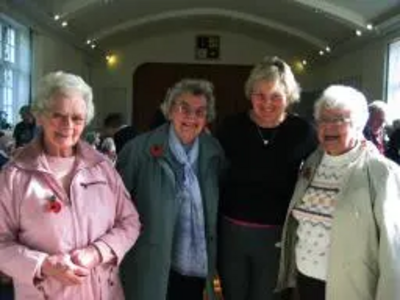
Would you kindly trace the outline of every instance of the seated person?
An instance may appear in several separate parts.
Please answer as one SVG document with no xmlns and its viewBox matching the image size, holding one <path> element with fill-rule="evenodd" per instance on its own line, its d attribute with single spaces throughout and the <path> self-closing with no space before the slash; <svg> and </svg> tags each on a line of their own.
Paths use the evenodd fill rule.
<svg viewBox="0 0 400 300">
<path fill-rule="evenodd" d="M 127 142 L 132 139 L 136 136 L 136 132 L 135 128 L 124 123 L 123 116 L 119 113 L 111 113 L 104 119 L 104 124 L 105 138 L 109 137 L 113 138 L 115 144 L 116 152 L 117 153 L 121 152 L 120 151 Z"/>
<path fill-rule="evenodd" d="M 29 143 L 34 137 L 36 133 L 36 125 L 34 117 L 31 112 L 31 109 L 29 105 L 26 105 L 21 107 L 19 113 L 21 117 L 22 121 L 18 123 L 15 127 L 13 134 L 13 136 L 16 142 L 16 148 L 21 147 Z"/>
</svg>

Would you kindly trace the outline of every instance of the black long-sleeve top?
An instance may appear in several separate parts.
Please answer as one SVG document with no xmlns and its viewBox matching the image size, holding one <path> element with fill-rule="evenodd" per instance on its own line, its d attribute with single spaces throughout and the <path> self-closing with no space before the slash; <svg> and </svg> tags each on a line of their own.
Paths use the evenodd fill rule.
<svg viewBox="0 0 400 300">
<path fill-rule="evenodd" d="M 306 121 L 296 116 L 289 114 L 281 124 L 274 128 L 259 128 L 250 118 L 248 113 L 242 113 L 235 116 L 227 118 L 217 132 L 217 137 L 225 151 L 229 166 L 221 187 L 220 213 L 231 218 L 252 223 L 271 225 L 282 225 L 284 220 L 297 177 L 301 163 L 318 146 L 314 127 Z M 268 145 L 264 145 L 263 140 L 268 140 Z"/>
</svg>

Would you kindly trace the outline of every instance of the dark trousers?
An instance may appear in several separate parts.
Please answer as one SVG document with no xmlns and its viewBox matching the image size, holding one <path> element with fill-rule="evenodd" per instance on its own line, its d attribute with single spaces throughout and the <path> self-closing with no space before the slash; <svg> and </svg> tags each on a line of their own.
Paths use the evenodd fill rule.
<svg viewBox="0 0 400 300">
<path fill-rule="evenodd" d="M 301 300 L 325 300 L 325 287 L 326 285 L 324 281 L 318 280 L 307 276 L 299 272 L 298 273 L 297 279 L 297 283 L 299 298 Z"/>
<path fill-rule="evenodd" d="M 205 279 L 197 277 L 184 276 L 172 270 L 171 269 L 169 276 L 168 289 L 167 296 L 166 300 L 203 300 L 203 296 L 205 285 Z"/>
<path fill-rule="evenodd" d="M 221 280 L 223 296 L 225 300 L 271 300 L 282 299 L 281 296 L 274 292 L 278 271 L 280 250 L 275 245 L 280 241 L 281 233 L 281 227 L 263 228 L 251 228 L 235 224 L 225 219 L 221 219 L 219 238 L 218 261 L 218 269 Z"/>
<path fill-rule="evenodd" d="M 0 300 L 12 300 L 14 299 L 14 295 L 13 288 L 12 284 L 4 284 L 0 283 Z"/>
</svg>

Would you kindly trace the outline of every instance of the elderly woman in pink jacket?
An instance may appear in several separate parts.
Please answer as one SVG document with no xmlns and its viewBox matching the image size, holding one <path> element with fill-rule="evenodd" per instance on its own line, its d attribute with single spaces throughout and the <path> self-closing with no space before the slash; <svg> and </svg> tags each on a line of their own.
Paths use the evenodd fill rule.
<svg viewBox="0 0 400 300">
<path fill-rule="evenodd" d="M 124 298 L 118 277 L 118 265 L 125 254 L 133 245 L 138 237 L 140 226 L 137 212 L 119 176 L 112 166 L 109 160 L 80 139 L 85 126 L 93 118 L 94 110 L 91 88 L 78 76 L 61 72 L 54 72 L 44 77 L 39 85 L 37 98 L 33 105 L 33 110 L 38 124 L 41 128 L 41 133 L 35 140 L 20 150 L 5 167 L 0 175 L 0 270 L 13 278 L 16 299 L 97 300 L 119 300 Z"/>
</svg>

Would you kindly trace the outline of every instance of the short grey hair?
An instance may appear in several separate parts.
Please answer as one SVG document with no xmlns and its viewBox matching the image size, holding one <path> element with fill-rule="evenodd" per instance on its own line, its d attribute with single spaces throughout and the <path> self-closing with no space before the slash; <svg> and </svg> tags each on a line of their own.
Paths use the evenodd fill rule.
<svg viewBox="0 0 400 300">
<path fill-rule="evenodd" d="M 67 95 L 72 92 L 76 92 L 80 93 L 86 105 L 86 124 L 89 124 L 93 118 L 95 110 L 93 100 L 93 95 L 91 87 L 79 76 L 70 73 L 66 73 L 61 71 L 53 72 L 46 75 L 39 81 L 36 97 L 32 106 L 32 111 L 35 116 L 40 116 L 48 112 L 54 98 L 58 94 L 63 94 Z"/>
<path fill-rule="evenodd" d="M 378 112 L 384 113 L 387 118 L 388 112 L 389 114 L 388 108 L 388 104 L 385 102 L 381 100 L 375 100 L 369 104 L 368 107 L 370 114 Z"/>
<path fill-rule="evenodd" d="M 381 100 L 375 100 L 369 104 L 368 107 L 370 112 L 374 112 L 377 111 L 385 113 L 387 113 L 387 103 Z"/>
<path fill-rule="evenodd" d="M 382 113 L 384 117 L 384 124 L 389 125 L 394 121 L 391 120 L 391 116 L 388 105 L 387 103 L 381 100 L 375 100 L 368 105 L 368 106 L 370 117 L 374 114 L 378 112 Z"/>
<path fill-rule="evenodd" d="M 350 111 L 350 117 L 353 124 L 357 129 L 362 131 L 365 126 L 369 116 L 367 100 L 363 93 L 354 88 L 349 86 L 339 85 L 332 85 L 325 89 L 320 97 L 316 102 L 314 106 L 314 119 L 319 120 L 322 109 L 341 109 Z"/>
<path fill-rule="evenodd" d="M 207 80 L 199 79 L 183 79 L 175 84 L 174 86 L 169 89 L 163 102 L 160 107 L 165 117 L 169 119 L 170 112 L 178 97 L 185 93 L 188 93 L 197 96 L 203 96 L 206 98 L 207 120 L 209 122 L 213 121 L 216 117 L 215 104 L 215 100 L 213 84 Z"/>
<path fill-rule="evenodd" d="M 247 80 L 245 84 L 245 93 L 246 97 L 250 100 L 253 92 L 254 87 L 258 82 L 263 81 L 270 81 L 272 82 L 277 81 L 284 86 L 289 105 L 299 101 L 300 97 L 300 92 L 301 90 L 299 85 L 295 78 L 293 73 L 289 65 L 283 60 L 276 56 L 270 57 L 266 56 L 268 57 L 264 57 L 262 61 L 253 67 Z"/>
</svg>

